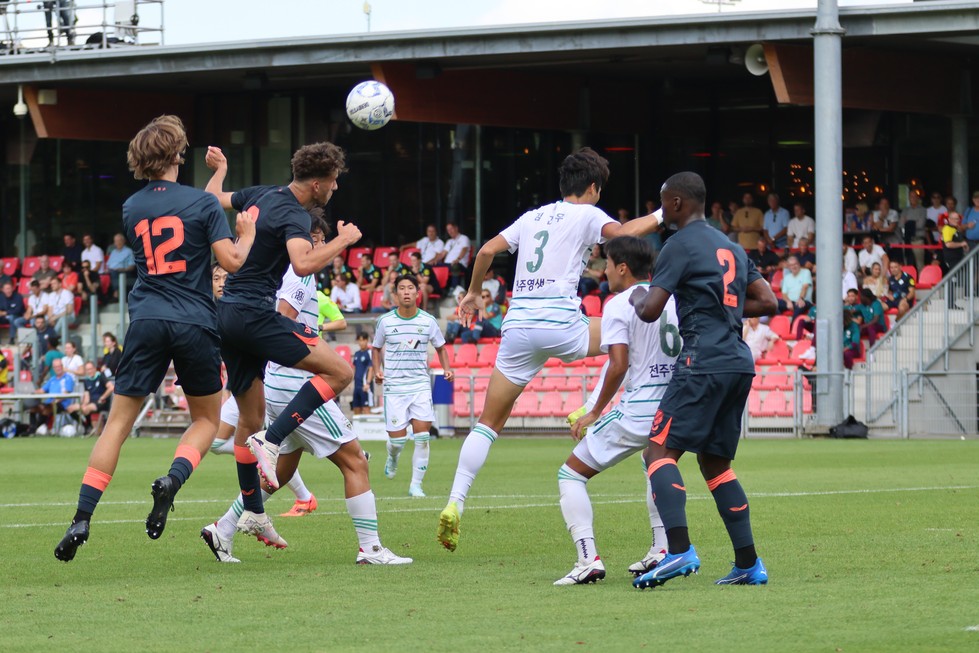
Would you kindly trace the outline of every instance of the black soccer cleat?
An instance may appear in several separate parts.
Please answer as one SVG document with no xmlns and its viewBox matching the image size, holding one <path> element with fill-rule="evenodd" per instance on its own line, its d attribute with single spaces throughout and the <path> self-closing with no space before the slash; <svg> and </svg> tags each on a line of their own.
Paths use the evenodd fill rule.
<svg viewBox="0 0 979 653">
<path fill-rule="evenodd" d="M 150 539 L 157 539 L 163 534 L 166 524 L 168 513 L 173 511 L 173 502 L 177 489 L 173 478 L 169 476 L 164 476 L 155 480 L 151 487 L 151 493 L 154 500 L 153 508 L 146 520 L 146 532 Z"/>
<path fill-rule="evenodd" d="M 70 525 L 65 534 L 55 549 L 54 554 L 57 559 L 66 562 L 72 561 L 76 554 L 78 547 L 85 543 L 89 536 L 89 527 L 90 525 L 88 520 L 80 520 Z"/>
</svg>

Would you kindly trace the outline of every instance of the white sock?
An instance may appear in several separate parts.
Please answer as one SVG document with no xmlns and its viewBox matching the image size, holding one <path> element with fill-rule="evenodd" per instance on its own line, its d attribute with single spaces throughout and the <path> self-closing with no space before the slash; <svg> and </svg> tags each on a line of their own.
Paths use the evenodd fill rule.
<svg viewBox="0 0 979 653">
<path fill-rule="evenodd" d="M 396 460 L 399 458 L 407 440 L 407 436 L 396 438 L 389 437 L 386 446 L 387 454 Z"/>
<path fill-rule="evenodd" d="M 586 412 L 590 412 L 595 406 L 604 383 L 609 366 L 609 362 L 607 359 L 601 369 L 597 384 L 586 400 L 584 405 Z"/>
<path fill-rule="evenodd" d="M 295 494 L 297 501 L 309 501 L 312 497 L 312 495 L 304 483 L 297 468 L 291 479 L 287 484 L 287 487 Z"/>
<path fill-rule="evenodd" d="M 579 563 L 586 564 L 594 560 L 597 553 L 595 545 L 593 526 L 593 511 L 586 485 L 588 479 L 564 464 L 558 471 L 558 481 L 560 497 L 560 507 L 570 534 L 577 548 Z"/>
<path fill-rule="evenodd" d="M 210 451 L 215 454 L 234 454 L 234 438 L 230 438 L 228 439 L 215 439 L 210 446 Z"/>
<path fill-rule="evenodd" d="M 232 538 L 236 530 L 237 522 L 243 511 L 243 501 L 240 493 L 231 505 L 228 510 L 217 522 L 217 528 L 218 534 L 221 538 L 226 539 Z"/>
<path fill-rule="evenodd" d="M 449 500 L 456 502 L 460 515 L 463 511 L 468 492 L 476 476 L 486 461 L 491 446 L 497 438 L 498 434 L 482 423 L 478 423 L 467 436 L 461 449 L 458 463 Z"/>
<path fill-rule="evenodd" d="M 359 545 L 362 550 L 367 551 L 374 546 L 381 546 L 378 531 L 378 524 L 375 497 L 372 491 L 368 491 L 357 496 L 346 499 L 347 510 L 353 522 Z"/>
<path fill-rule="evenodd" d="M 427 432 L 423 434 L 415 434 L 414 439 L 414 448 L 412 460 L 413 469 L 411 483 L 412 487 L 416 485 L 421 486 L 427 470 L 430 454 L 430 436 Z"/>
<path fill-rule="evenodd" d="M 665 528 L 647 483 L 646 493 L 646 500 L 652 533 L 652 542 L 650 552 L 656 552 L 663 550 L 668 550 L 668 543 Z"/>
</svg>

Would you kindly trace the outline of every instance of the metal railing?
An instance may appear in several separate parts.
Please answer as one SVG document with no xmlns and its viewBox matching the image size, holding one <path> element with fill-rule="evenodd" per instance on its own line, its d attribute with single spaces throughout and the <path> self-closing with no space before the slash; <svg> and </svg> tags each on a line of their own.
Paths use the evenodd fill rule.
<svg viewBox="0 0 979 653">
<path fill-rule="evenodd" d="M 158 33 L 160 46 L 164 41 L 164 0 L 129 0 L 112 2 L 104 0 L 0 0 L 0 26 L 3 52 L 9 54 L 63 51 L 111 47 L 117 45 L 135 45 L 146 44 L 148 34 Z M 148 10 L 147 5 L 153 5 L 153 9 Z"/>
</svg>

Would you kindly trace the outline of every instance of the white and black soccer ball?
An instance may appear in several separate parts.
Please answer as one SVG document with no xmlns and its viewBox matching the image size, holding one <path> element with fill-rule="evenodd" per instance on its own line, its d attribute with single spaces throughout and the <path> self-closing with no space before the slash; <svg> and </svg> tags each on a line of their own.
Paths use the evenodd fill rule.
<svg viewBox="0 0 979 653">
<path fill-rule="evenodd" d="M 348 94 L 346 102 L 346 112 L 351 121 L 356 127 L 366 130 L 376 130 L 387 124 L 393 116 L 394 110 L 394 96 L 388 87 L 382 83 L 375 81 L 367 81 L 357 84 Z"/>
<path fill-rule="evenodd" d="M 60 432 L 60 437 L 74 437 L 77 433 L 77 427 L 72 424 L 67 424 L 62 426 Z"/>
</svg>

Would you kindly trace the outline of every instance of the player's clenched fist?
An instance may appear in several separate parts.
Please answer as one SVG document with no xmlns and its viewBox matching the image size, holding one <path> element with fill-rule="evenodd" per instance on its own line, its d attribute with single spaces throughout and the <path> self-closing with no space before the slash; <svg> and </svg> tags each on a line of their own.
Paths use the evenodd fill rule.
<svg viewBox="0 0 979 653">
<path fill-rule="evenodd" d="M 205 163 L 208 167 L 210 169 L 215 171 L 221 168 L 227 168 L 227 159 L 220 148 L 213 146 L 208 146 L 206 155 L 205 156 Z"/>
<path fill-rule="evenodd" d="M 338 221 L 336 225 L 337 233 L 337 237 L 344 240 L 348 245 L 352 245 L 360 240 L 362 236 L 360 229 L 352 223 L 347 223 L 343 221 Z"/>
<path fill-rule="evenodd" d="M 255 231 L 256 218 L 251 213 L 245 212 L 240 212 L 237 214 L 236 225 L 236 232 L 239 239 L 245 236 L 254 237 Z"/>
</svg>

